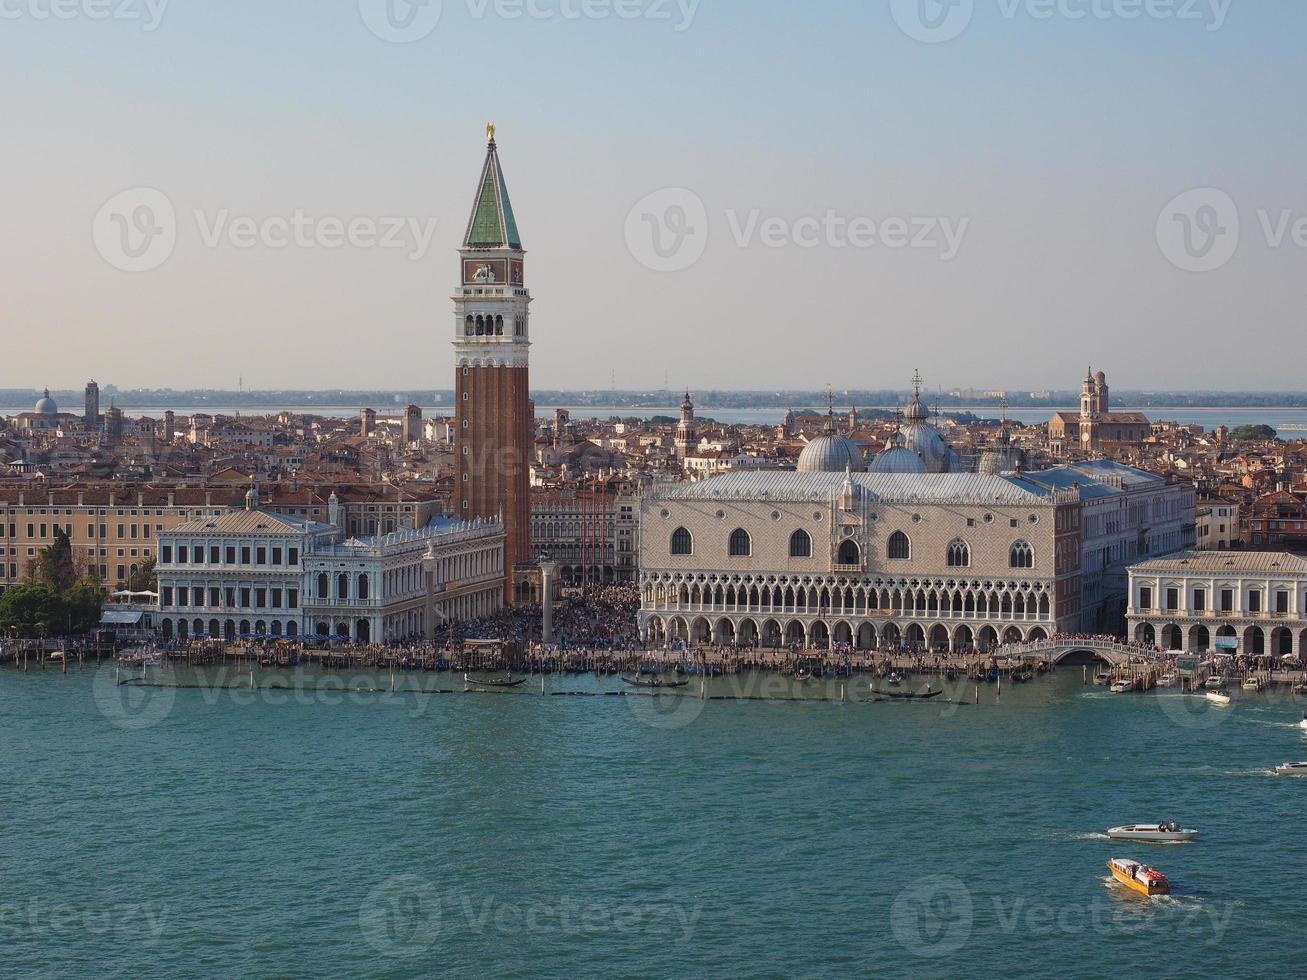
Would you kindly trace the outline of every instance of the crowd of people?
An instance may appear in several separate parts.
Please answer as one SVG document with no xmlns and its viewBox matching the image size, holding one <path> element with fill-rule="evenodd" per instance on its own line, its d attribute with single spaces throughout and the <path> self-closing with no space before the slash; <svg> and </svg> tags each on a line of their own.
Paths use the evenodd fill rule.
<svg viewBox="0 0 1307 980">
<path fill-rule="evenodd" d="M 614 586 L 600 588 L 580 595 L 566 596 L 555 605 L 553 616 L 553 645 L 565 650 L 578 651 L 628 650 L 640 646 L 638 626 L 639 591 L 635 586 Z M 542 609 L 538 603 L 503 610 L 489 617 L 458 624 L 453 628 L 452 640 L 497 640 L 519 644 L 524 648 L 542 643 Z"/>
</svg>

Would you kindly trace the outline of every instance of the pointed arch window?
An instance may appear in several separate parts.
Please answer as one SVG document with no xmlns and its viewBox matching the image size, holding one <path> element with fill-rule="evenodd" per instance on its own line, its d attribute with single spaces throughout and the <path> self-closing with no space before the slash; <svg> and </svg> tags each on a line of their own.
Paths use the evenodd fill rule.
<svg viewBox="0 0 1307 980">
<path fill-rule="evenodd" d="M 732 557 L 746 557 L 751 555 L 751 539 L 747 531 L 743 529 L 737 529 L 730 535 L 729 546 L 729 555 Z"/>
<path fill-rule="evenodd" d="M 673 556 L 688 556 L 693 554 L 693 539 L 688 529 L 681 527 L 674 531 L 671 538 L 670 551 Z"/>
<path fill-rule="evenodd" d="M 1010 554 L 1010 567 L 1020 569 L 1029 569 L 1034 567 L 1034 555 L 1032 546 L 1027 541 L 1021 540 L 1013 544 Z"/>
<path fill-rule="evenodd" d="M 848 566 L 861 565 L 861 552 L 860 548 L 856 542 L 852 540 L 845 540 L 839 547 L 837 559 L 838 564 Z"/>
<path fill-rule="evenodd" d="M 956 539 L 949 544 L 947 551 L 947 567 L 965 568 L 970 566 L 970 554 L 969 547 L 966 542 L 960 539 Z"/>
<path fill-rule="evenodd" d="M 900 531 L 896 531 L 889 539 L 887 547 L 887 557 L 891 560 L 908 560 L 911 556 L 911 545 L 908 536 Z"/>
<path fill-rule="evenodd" d="M 804 529 L 798 529 L 792 535 L 790 541 L 790 558 L 812 558 L 812 538 Z"/>
</svg>

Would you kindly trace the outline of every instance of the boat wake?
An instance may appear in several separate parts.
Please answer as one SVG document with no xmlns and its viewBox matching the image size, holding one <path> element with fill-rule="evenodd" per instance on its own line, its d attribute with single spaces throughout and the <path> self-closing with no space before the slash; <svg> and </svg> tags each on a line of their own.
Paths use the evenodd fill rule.
<svg viewBox="0 0 1307 980">
<path fill-rule="evenodd" d="M 1105 841 L 1110 839 L 1107 834 L 1099 833 L 1077 833 L 1070 835 L 1070 840 L 1085 841 Z M 1109 877 L 1109 880 L 1114 880 Z"/>
</svg>

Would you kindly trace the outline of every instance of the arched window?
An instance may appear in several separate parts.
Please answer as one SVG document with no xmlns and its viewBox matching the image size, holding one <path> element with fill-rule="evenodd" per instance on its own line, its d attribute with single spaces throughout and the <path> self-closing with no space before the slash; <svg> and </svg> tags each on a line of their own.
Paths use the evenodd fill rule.
<svg viewBox="0 0 1307 980">
<path fill-rule="evenodd" d="M 672 555 L 677 556 L 688 556 L 693 554 L 693 540 L 689 531 L 686 528 L 682 527 L 674 531 L 671 538 L 670 550 Z"/>
<path fill-rule="evenodd" d="M 859 546 L 853 540 L 845 540 L 840 546 L 838 553 L 838 564 L 848 566 L 861 565 L 861 554 Z"/>
<path fill-rule="evenodd" d="M 947 551 L 947 567 L 970 567 L 970 556 L 969 547 L 966 542 L 960 539 L 956 539 L 949 544 Z"/>
<path fill-rule="evenodd" d="M 888 539 L 887 556 L 890 560 L 908 560 L 911 556 L 911 546 L 908 536 L 901 531 L 897 531 Z"/>
<path fill-rule="evenodd" d="M 498 314 L 495 318 L 495 335 L 502 336 L 504 332 L 503 316 Z"/>
<path fill-rule="evenodd" d="M 804 529 L 798 529 L 792 535 L 790 541 L 790 558 L 810 558 L 812 554 L 812 541 L 810 535 Z"/>
<path fill-rule="evenodd" d="M 337 593 L 336 598 L 343 600 L 349 598 L 349 576 L 345 573 L 338 574 Z"/>
<path fill-rule="evenodd" d="M 358 574 L 358 587 L 357 598 L 361 600 L 369 600 L 369 579 L 367 574 Z"/>
<path fill-rule="evenodd" d="M 1032 546 L 1027 541 L 1018 541 L 1012 546 L 1010 554 L 1010 568 L 1028 569 L 1034 567 L 1034 558 Z"/>
<path fill-rule="evenodd" d="M 329 579 L 327 573 L 321 573 L 318 577 L 317 596 L 319 600 L 327 600 L 329 597 Z"/>
<path fill-rule="evenodd" d="M 465 336 L 474 336 L 475 324 L 474 317 L 469 314 L 465 320 Z"/>
<path fill-rule="evenodd" d="M 748 557 L 751 553 L 751 540 L 749 535 L 744 529 L 737 529 L 730 535 L 729 546 L 729 555 L 732 557 Z"/>
</svg>

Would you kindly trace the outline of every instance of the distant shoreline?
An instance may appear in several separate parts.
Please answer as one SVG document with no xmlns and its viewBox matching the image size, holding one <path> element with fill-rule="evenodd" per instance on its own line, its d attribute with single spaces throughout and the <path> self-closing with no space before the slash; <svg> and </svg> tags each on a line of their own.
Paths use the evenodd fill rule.
<svg viewBox="0 0 1307 980">
<path fill-rule="evenodd" d="M 318 405 L 289 405 L 284 402 L 250 402 L 243 404 L 183 405 L 181 410 L 172 405 L 151 405 L 115 400 L 115 404 L 126 413 L 160 414 L 170 409 L 187 414 L 205 414 L 262 413 L 271 416 L 285 412 L 300 414 L 328 413 L 337 416 L 346 410 L 374 409 L 381 416 L 400 413 L 403 407 L 395 402 L 340 402 Z M 1307 405 L 1125 405 L 1112 405 L 1113 412 L 1140 412 L 1154 415 L 1169 412 L 1198 413 L 1229 412 L 1307 412 Z M 676 417 L 681 405 L 537 404 L 537 412 L 551 412 L 559 408 L 573 412 L 607 412 L 619 416 L 624 413 L 666 413 Z M 809 412 L 826 413 L 826 405 L 798 405 L 785 402 L 756 405 L 694 405 L 698 414 L 717 412 Z M 941 413 L 991 414 L 996 417 L 1002 412 L 1002 405 L 941 405 Z M 1079 405 L 1013 405 L 1007 410 L 1024 414 L 1036 413 L 1080 412 Z M 31 405 L 0 404 L 0 416 L 12 416 L 31 411 Z M 449 404 L 428 404 L 417 402 L 425 413 L 452 414 L 453 401 Z M 903 409 L 903 405 L 858 405 L 859 412 L 892 412 Z M 69 414 L 80 416 L 81 401 L 78 401 Z M 836 405 L 835 413 L 843 416 L 849 409 Z"/>
</svg>

